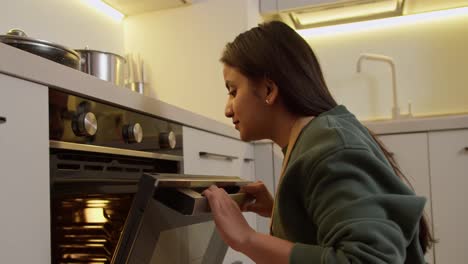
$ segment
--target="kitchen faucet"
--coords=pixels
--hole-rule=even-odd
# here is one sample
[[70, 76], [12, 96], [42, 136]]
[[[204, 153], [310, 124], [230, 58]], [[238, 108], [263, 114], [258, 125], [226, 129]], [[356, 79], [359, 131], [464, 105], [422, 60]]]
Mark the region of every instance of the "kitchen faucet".
[[398, 102], [396, 83], [395, 64], [392, 58], [387, 56], [376, 54], [366, 53], [362, 53], [359, 57], [357, 64], [357, 72], [360, 73], [361, 71], [361, 65], [363, 60], [369, 60], [380, 61], [385, 62], [389, 64], [391, 68], [392, 78], [393, 105], [392, 110], [392, 119], [399, 119], [405, 117], [411, 117], [411, 103], [408, 103], [408, 114], [404, 115], [401, 114]]

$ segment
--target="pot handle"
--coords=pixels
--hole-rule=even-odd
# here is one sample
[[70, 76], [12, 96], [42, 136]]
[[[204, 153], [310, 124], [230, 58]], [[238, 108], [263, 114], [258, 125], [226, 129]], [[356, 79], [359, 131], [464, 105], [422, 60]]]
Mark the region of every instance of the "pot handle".
[[28, 37], [27, 35], [23, 30], [19, 29], [12, 29], [8, 31], [7, 35], [17, 36], [22, 37]]

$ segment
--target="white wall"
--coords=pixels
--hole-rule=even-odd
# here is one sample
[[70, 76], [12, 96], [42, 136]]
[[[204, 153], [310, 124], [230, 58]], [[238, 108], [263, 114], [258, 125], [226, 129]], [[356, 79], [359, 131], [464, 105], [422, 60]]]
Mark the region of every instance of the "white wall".
[[430, 18], [424, 21], [399, 24], [387, 27], [383, 22], [367, 22], [366, 28], [339, 26], [309, 32], [307, 39], [319, 58], [322, 65], [328, 86], [338, 101], [345, 104], [362, 119], [371, 119], [391, 116], [391, 80], [390, 69], [388, 65], [378, 62], [364, 61], [362, 74], [356, 74], [356, 63], [360, 53], [367, 52], [382, 54], [393, 57], [396, 63], [397, 85], [399, 93], [400, 107], [403, 113], [407, 110], [407, 101], [411, 99], [413, 106], [413, 113], [417, 115], [425, 115], [468, 112], [468, 48], [468, 12], [464, 12], [467, 14], [436, 19]]
[[165, 10], [129, 17], [125, 22], [125, 49], [143, 57], [147, 74], [147, 80], [150, 86], [150, 95], [166, 102], [225, 123], [231, 122], [224, 115], [224, 107], [227, 95], [222, 74], [222, 64], [218, 61], [226, 43], [233, 40], [236, 35], [257, 24], [258, 18], [258, 0], [199, 0], [190, 5], [179, 8]]
[[79, 49], [83, 48], [87, 45], [92, 49], [100, 50], [122, 54], [124, 53], [123, 26], [122, 22], [117, 22], [108, 17], [104, 14], [89, 6], [81, 0], [0, 0], [0, 34], [4, 34], [9, 30], [13, 28], [19, 28], [23, 30], [31, 37], [45, 40], [57, 43], [68, 47], [72, 49]]

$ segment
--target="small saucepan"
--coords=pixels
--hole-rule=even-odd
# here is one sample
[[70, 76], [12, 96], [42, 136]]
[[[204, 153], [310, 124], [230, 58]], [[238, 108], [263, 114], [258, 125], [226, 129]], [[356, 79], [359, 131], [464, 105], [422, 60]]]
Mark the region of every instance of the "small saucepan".
[[86, 49], [79, 49], [75, 52], [78, 52], [81, 58], [81, 63], [80, 70], [84, 72], [99, 78], [103, 80], [108, 81], [113, 83], [117, 86], [125, 86], [125, 69], [126, 62], [125, 58], [119, 55], [113, 53], [101, 51]]

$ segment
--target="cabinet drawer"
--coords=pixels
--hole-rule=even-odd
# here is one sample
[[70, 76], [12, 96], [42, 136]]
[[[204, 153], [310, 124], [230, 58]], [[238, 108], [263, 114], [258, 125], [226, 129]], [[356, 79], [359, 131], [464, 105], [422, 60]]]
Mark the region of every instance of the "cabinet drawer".
[[253, 180], [254, 168], [254, 161], [253, 146], [249, 143], [203, 131], [187, 127], [183, 127], [183, 136], [184, 174], [191, 174], [219, 175], [226, 176], [238, 176]]
[[[253, 181], [255, 177], [254, 149], [252, 144], [223, 136], [187, 127], [183, 127], [183, 145], [184, 167], [184, 173], [189, 174], [231, 176], [238, 176]], [[188, 231], [190, 255], [191, 262], [198, 263], [201, 259], [199, 255], [205, 251], [200, 248], [199, 241], [209, 239], [214, 228], [214, 224], [204, 228], [202, 232], [195, 230], [190, 227]], [[241, 261], [245, 264], [249, 263], [253, 263], [249, 258], [240, 253], [228, 248], [225, 258], [223, 262], [230, 264], [237, 261]], [[245, 218], [251, 227], [256, 229], [256, 215], [252, 213], [244, 213]]]

